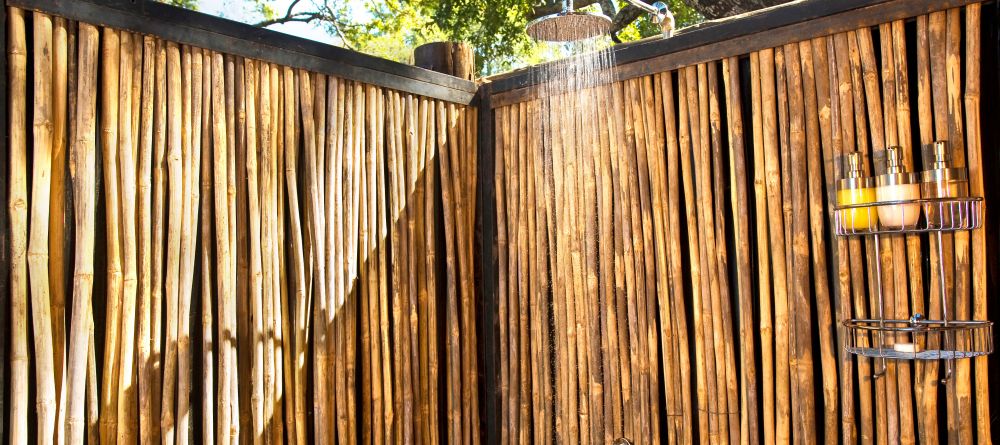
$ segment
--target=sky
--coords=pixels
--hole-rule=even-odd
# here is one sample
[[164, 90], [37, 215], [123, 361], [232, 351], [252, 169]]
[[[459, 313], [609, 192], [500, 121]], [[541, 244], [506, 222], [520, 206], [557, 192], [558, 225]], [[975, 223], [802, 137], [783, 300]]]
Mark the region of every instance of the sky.
[[[243, 22], [253, 22], [260, 19], [259, 15], [247, 6], [251, 3], [244, 0], [198, 0], [198, 11], [205, 13], [222, 17], [232, 20]], [[284, 24], [274, 25], [267, 28], [288, 34], [330, 44], [340, 45], [340, 39], [327, 33], [321, 26], [309, 23], [294, 22]], [[350, 0], [349, 5], [352, 15], [352, 20], [361, 22], [369, 19], [363, 0]], [[271, 3], [272, 7], [282, 15], [292, 0], [278, 0]], [[303, 0], [296, 6], [296, 10], [310, 10], [310, 0]]]

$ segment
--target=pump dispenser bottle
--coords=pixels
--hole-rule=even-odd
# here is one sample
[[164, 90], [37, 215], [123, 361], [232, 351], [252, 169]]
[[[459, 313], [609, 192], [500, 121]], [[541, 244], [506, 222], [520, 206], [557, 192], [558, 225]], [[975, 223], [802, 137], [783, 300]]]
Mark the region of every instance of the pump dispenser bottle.
[[[962, 198], [968, 196], [968, 174], [966, 168], [955, 168], [950, 165], [951, 154], [945, 141], [936, 141], [933, 146], [931, 168], [921, 173], [921, 193], [924, 198]], [[928, 202], [923, 205], [929, 228], [946, 228], [964, 224], [960, 219], [968, 217], [959, 206], [941, 202]]]
[[[916, 179], [916, 175], [910, 172], [906, 172], [902, 164], [900, 147], [889, 147], [886, 151], [886, 169], [885, 173], [876, 177], [876, 198], [878, 202], [885, 202], [915, 200], [920, 199], [920, 187]], [[921, 212], [919, 204], [915, 203], [886, 205], [878, 207], [878, 218], [882, 226], [895, 229], [912, 228], [916, 226]]]
[[[838, 181], [837, 194], [837, 202], [840, 206], [867, 204], [873, 203], [876, 199], [875, 190], [872, 186], [872, 178], [862, 176], [862, 168], [860, 152], [851, 152], [846, 159], [846, 176]], [[846, 229], [853, 231], [860, 231], [869, 230], [877, 224], [878, 216], [876, 211], [868, 207], [853, 208], [842, 211], [843, 224]]]

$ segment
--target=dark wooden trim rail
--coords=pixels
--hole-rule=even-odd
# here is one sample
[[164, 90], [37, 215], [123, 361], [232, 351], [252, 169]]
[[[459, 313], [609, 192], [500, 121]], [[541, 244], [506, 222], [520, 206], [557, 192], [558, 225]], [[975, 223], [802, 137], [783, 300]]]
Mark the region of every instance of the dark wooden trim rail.
[[[794, 41], [798, 41], [925, 14], [932, 11], [961, 6], [982, 0], [803, 0], [715, 22], [707, 22], [684, 31], [668, 39], [655, 38], [615, 47], [615, 80], [624, 80], [648, 75], [698, 63], [744, 54]], [[548, 64], [535, 66], [492, 78], [490, 83], [494, 95], [491, 101], [492, 107], [499, 107], [536, 98], [539, 92], [533, 87], [537, 82], [535, 73]], [[549, 63], [565, 63], [563, 60]]]
[[149, 0], [7, 0], [6, 5], [40, 11], [79, 21], [152, 35], [168, 40], [221, 52], [313, 71], [410, 93], [461, 104], [469, 104], [477, 90], [475, 82], [325, 44]]

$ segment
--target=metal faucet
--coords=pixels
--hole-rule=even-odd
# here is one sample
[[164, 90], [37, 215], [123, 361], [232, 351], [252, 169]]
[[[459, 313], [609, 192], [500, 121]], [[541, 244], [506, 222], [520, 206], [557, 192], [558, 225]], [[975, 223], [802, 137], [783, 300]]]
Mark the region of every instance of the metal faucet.
[[641, 0], [625, 0], [630, 4], [637, 7], [650, 14], [653, 22], [660, 25], [663, 38], [671, 37], [674, 30], [675, 22], [674, 17], [666, 3], [660, 1], [650, 4], [646, 3]]

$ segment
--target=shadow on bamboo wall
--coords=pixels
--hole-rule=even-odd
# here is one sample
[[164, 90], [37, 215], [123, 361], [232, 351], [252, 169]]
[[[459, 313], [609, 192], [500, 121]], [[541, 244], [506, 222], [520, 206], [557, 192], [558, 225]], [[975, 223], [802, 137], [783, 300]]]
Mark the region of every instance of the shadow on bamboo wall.
[[[946, 236], [942, 257], [928, 247], [927, 235], [890, 235], [877, 259], [870, 241], [833, 237], [834, 182], [844, 175], [838, 160], [849, 152], [863, 153], [866, 164], [891, 146], [901, 146], [907, 171], [923, 171], [919, 149], [943, 139], [955, 148], [954, 164], [969, 168], [972, 195], [998, 199], [984, 184], [987, 166], [998, 161], [980, 129], [981, 4], [972, 5], [811, 39], [588, 89], [547, 95], [495, 109], [495, 180], [498, 263], [500, 443], [601, 442], [624, 436], [634, 443], [992, 443], [987, 357], [957, 361], [954, 375], [940, 386], [944, 371], [937, 361], [890, 361], [884, 375], [874, 380], [875, 361], [847, 354], [843, 320], [876, 315], [875, 265], [881, 262], [886, 318], [907, 319], [916, 312], [938, 320], [942, 315], [938, 276], [929, 271], [944, 262], [952, 319], [987, 320], [987, 263], [987, 227]], [[561, 121], [537, 114], [550, 108], [569, 115], [571, 139], [560, 139]], [[575, 154], [581, 158], [560, 173], [560, 157]], [[985, 58], [995, 67], [995, 48], [987, 47]], [[551, 212], [575, 201], [580, 210]]]
[[476, 109], [378, 87], [13, 8], [8, 8], [9, 116], [9, 163], [3, 163], [11, 250], [5, 260], [3, 300], [9, 299], [9, 375], [0, 434], [12, 443], [335, 443], [474, 443], [480, 440], [472, 258], [476, 160]]

